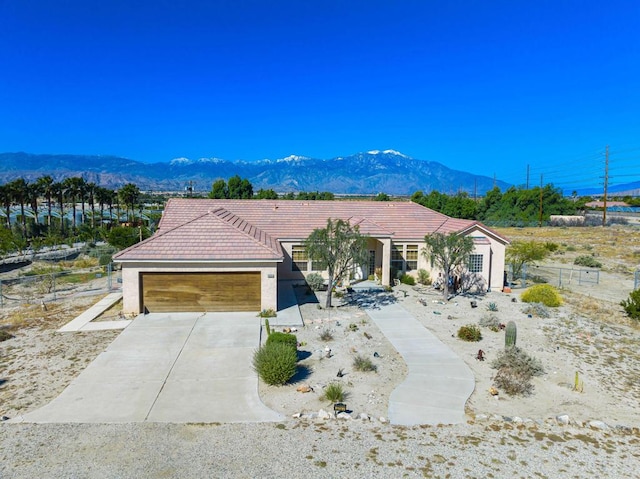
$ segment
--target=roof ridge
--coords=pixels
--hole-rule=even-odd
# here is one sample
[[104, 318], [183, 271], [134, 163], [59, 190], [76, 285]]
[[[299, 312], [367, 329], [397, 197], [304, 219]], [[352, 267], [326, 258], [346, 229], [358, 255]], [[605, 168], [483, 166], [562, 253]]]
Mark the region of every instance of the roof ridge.
[[209, 210], [205, 215], [213, 215], [213, 217], [226, 224], [232, 227], [237, 231], [247, 237], [259, 246], [271, 252], [281, 254], [279, 248], [267, 245], [265, 241], [259, 240], [256, 236], [245, 231], [225, 218], [221, 217], [221, 213], [226, 213], [232, 218], [237, 218], [243, 223], [254, 229], [262, 235], [272, 244], [279, 245], [279, 243], [270, 235], [261, 229], [250, 223], [245, 219], [228, 210], [221, 206], [219, 206], [213, 210]]

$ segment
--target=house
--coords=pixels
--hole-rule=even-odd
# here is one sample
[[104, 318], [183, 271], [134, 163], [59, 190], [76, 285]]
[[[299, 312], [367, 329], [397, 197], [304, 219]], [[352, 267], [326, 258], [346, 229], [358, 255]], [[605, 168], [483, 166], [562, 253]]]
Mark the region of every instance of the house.
[[447, 234], [453, 232], [472, 237], [475, 245], [468, 270], [485, 289], [502, 288], [507, 239], [478, 222], [451, 218], [412, 202], [254, 200], [224, 200], [172, 198], [167, 203], [157, 231], [153, 236], [116, 254], [113, 260], [122, 264], [123, 308], [126, 313], [165, 311], [258, 311], [269, 308], [277, 309], [278, 283], [289, 280], [303, 280], [308, 273], [323, 269], [307, 257], [303, 242], [315, 228], [325, 228], [328, 218], [347, 220], [368, 238], [369, 262], [355, 269], [354, 275], [365, 279], [379, 268], [382, 272], [382, 284], [390, 285], [397, 271], [413, 275], [422, 268], [438, 275], [422, 252], [425, 235], [437, 232]]

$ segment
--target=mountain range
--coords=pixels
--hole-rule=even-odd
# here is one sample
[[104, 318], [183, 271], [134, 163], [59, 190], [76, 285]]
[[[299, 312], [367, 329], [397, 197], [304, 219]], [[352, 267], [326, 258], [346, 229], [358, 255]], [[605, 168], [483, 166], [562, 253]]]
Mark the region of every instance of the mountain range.
[[168, 162], [146, 163], [120, 157], [54, 154], [0, 153], [0, 184], [20, 177], [31, 182], [44, 175], [50, 175], [57, 181], [73, 176], [81, 176], [87, 181], [109, 188], [116, 189], [127, 183], [135, 183], [141, 190], [164, 191], [184, 190], [189, 184], [196, 191], [209, 191], [213, 182], [218, 179], [227, 179], [235, 175], [249, 179], [255, 190], [262, 189], [272, 189], [279, 193], [306, 191], [326, 191], [338, 194], [369, 195], [383, 192], [392, 195], [410, 195], [419, 189], [425, 193], [435, 190], [445, 193], [455, 193], [461, 191], [481, 195], [496, 186], [503, 189], [511, 185], [486, 176], [477, 175], [449, 168], [441, 163], [416, 159], [393, 150], [376, 150], [349, 156], [324, 159], [293, 156], [276, 160], [244, 161], [231, 161], [215, 158], [204, 158], [196, 160], [177, 158]]

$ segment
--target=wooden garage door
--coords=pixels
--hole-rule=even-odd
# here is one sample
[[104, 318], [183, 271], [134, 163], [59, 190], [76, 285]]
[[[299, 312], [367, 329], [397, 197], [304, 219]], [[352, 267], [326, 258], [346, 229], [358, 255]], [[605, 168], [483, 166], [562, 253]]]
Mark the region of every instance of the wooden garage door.
[[150, 312], [209, 312], [232, 311], [261, 311], [261, 277], [259, 272], [241, 273], [140, 273], [141, 303], [141, 312], [146, 308]]

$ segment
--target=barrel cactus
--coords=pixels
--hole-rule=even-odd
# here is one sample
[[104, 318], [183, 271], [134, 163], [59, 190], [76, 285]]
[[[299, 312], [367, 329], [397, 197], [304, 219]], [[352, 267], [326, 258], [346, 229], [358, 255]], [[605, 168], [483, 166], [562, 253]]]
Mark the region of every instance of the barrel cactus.
[[509, 321], [506, 326], [505, 333], [505, 348], [517, 345], [516, 344], [517, 330], [516, 324], [513, 321]]

